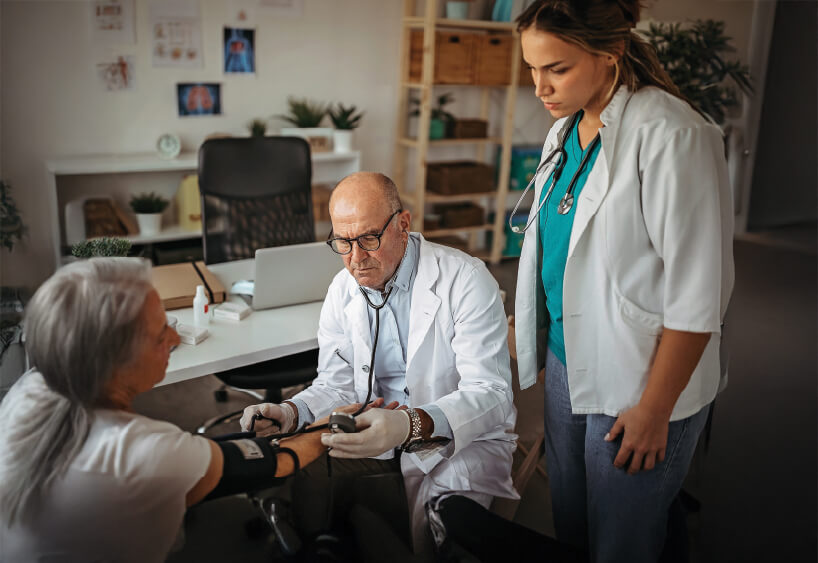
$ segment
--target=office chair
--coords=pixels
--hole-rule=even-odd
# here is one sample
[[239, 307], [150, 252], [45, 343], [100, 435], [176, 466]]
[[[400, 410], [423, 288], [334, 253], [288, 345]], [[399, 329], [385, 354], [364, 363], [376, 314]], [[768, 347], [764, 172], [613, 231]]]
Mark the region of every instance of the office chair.
[[[201, 198], [204, 260], [206, 264], [253, 258], [257, 249], [262, 248], [315, 241], [315, 230], [312, 210], [310, 149], [306, 141], [295, 137], [252, 137], [248, 138], [223, 138], [207, 140], [200, 148], [198, 171]], [[282, 401], [281, 388], [308, 383], [316, 376], [318, 351], [311, 350], [289, 356], [215, 374], [225, 385], [242, 391], [261, 401], [278, 403]], [[210, 419], [197, 429], [200, 434], [219, 424], [239, 419], [242, 410]], [[226, 400], [224, 385], [216, 394], [217, 400]], [[264, 395], [247, 390], [265, 388]]]

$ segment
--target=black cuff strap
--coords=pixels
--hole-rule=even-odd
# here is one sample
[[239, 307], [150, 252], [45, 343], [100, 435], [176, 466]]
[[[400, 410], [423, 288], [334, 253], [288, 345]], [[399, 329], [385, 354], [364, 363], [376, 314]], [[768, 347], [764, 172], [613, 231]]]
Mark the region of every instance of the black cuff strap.
[[215, 441], [222, 451], [224, 460], [222, 477], [215, 489], [204, 500], [209, 500], [223, 496], [265, 489], [280, 483], [284, 479], [275, 477], [277, 466], [277, 456], [279, 452], [288, 454], [292, 457], [297, 470], [299, 465], [297, 455], [290, 448], [280, 448], [276, 442], [271, 443], [268, 438], [244, 438], [235, 440]]

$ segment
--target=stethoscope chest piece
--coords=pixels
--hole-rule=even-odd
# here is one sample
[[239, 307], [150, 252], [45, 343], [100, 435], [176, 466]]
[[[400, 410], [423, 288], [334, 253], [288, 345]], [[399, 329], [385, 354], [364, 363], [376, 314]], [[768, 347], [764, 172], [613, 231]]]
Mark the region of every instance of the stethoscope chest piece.
[[564, 215], [568, 214], [572, 208], [574, 201], [574, 197], [572, 194], [566, 193], [560, 201], [557, 210], [559, 214]]

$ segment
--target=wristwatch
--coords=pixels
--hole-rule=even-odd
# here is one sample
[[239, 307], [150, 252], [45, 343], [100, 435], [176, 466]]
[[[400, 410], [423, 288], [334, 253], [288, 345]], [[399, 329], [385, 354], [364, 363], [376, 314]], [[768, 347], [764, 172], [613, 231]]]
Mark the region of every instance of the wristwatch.
[[410, 420], [410, 431], [408, 437], [400, 447], [401, 450], [408, 453], [415, 451], [423, 446], [424, 442], [422, 436], [422, 430], [421, 419], [416, 410], [412, 408], [408, 408], [406, 412]]

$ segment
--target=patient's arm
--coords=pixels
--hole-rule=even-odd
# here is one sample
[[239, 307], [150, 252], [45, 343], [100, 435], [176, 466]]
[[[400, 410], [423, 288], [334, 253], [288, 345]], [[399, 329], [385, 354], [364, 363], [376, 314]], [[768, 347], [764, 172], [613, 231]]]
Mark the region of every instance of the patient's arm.
[[[224, 454], [221, 447], [214, 441], [208, 440], [211, 451], [211, 460], [205, 474], [187, 494], [186, 499], [187, 506], [200, 502], [219, 485], [224, 473]], [[280, 446], [292, 450], [298, 458], [300, 467], [304, 467], [322, 454], [327, 448], [322, 445], [320, 437], [327, 430], [323, 429], [312, 432], [302, 433], [280, 440]], [[275, 471], [271, 478], [278, 478], [285, 477], [293, 473], [295, 466], [294, 460], [289, 454], [280, 452], [276, 455], [275, 466]], [[360, 405], [354, 404], [337, 408], [336, 411], [352, 413], [356, 411]], [[327, 424], [328, 416], [313, 423], [313, 427]], [[377, 404], [382, 404], [382, 398]], [[390, 405], [393, 409], [395, 405]]]
[[[214, 441], [208, 440], [211, 451], [211, 458], [210, 463], [203, 477], [187, 492], [186, 501], [187, 506], [200, 502], [219, 486], [225, 471], [225, 465], [224, 453], [221, 446]], [[302, 468], [313, 461], [327, 449], [320, 442], [320, 431], [297, 435], [293, 437], [281, 440], [280, 445], [294, 451]], [[274, 464], [275, 468], [274, 475], [270, 475], [270, 485], [274, 484], [273, 479], [287, 476], [294, 472], [294, 461], [289, 454], [278, 452]], [[248, 488], [257, 488], [259, 478], [248, 481]], [[235, 478], [232, 478], [232, 489], [236, 486]], [[272, 468], [272, 459], [266, 464]], [[215, 493], [219, 496], [224, 493], [223, 487], [220, 493]], [[232, 490], [231, 494], [242, 491]]]

